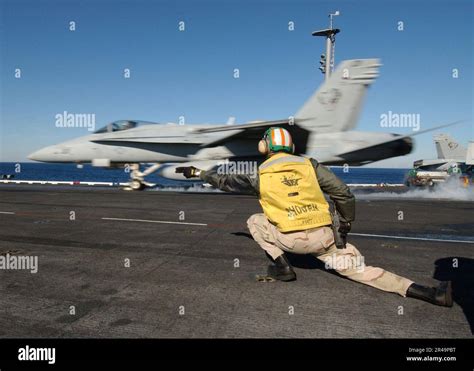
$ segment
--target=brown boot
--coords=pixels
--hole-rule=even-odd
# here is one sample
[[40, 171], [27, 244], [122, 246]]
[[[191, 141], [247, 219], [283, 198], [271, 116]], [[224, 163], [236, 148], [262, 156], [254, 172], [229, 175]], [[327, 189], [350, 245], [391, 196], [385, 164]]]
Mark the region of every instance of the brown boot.
[[284, 281], [292, 281], [296, 280], [296, 275], [287, 258], [284, 253], [274, 260], [275, 264], [268, 266], [267, 275], [277, 280]]
[[296, 280], [296, 275], [287, 258], [284, 253], [275, 259], [271, 258], [271, 256], [267, 253], [266, 255], [274, 264], [268, 266], [267, 273], [266, 275], [257, 275], [256, 277], [257, 281], [262, 282], [268, 282], [283, 281], [287, 282]]
[[438, 287], [430, 287], [419, 285], [415, 283], [409, 286], [407, 291], [406, 296], [426, 301], [433, 304], [441, 306], [452, 307], [453, 303], [452, 296], [452, 292], [451, 281], [445, 281], [440, 283]]

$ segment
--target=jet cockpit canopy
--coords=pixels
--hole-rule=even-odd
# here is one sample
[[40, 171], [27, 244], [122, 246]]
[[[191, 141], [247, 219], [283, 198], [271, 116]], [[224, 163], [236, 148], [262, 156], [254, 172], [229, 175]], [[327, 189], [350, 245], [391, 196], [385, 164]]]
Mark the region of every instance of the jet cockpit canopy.
[[94, 134], [103, 133], [107, 133], [126, 130], [134, 128], [142, 124], [155, 124], [157, 123], [143, 121], [131, 120], [118, 120], [120, 121], [115, 121], [101, 128], [94, 132]]

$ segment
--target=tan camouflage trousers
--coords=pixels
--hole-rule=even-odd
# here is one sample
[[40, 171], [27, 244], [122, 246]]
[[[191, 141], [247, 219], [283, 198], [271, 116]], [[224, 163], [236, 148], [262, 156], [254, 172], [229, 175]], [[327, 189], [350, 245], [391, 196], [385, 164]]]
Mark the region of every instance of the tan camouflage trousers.
[[247, 221], [248, 228], [254, 239], [260, 246], [264, 250], [274, 259], [281, 255], [286, 251], [297, 254], [311, 254], [325, 263], [326, 269], [333, 269], [338, 273], [350, 279], [379, 289], [384, 291], [393, 292], [405, 297], [408, 287], [414, 282], [406, 278], [402, 277], [378, 267], [374, 267], [365, 265], [364, 258], [354, 245], [347, 243], [345, 249], [338, 249], [335, 244], [332, 229], [326, 226], [304, 231], [285, 233], [280, 232], [275, 226], [268, 221], [264, 214], [254, 214]]

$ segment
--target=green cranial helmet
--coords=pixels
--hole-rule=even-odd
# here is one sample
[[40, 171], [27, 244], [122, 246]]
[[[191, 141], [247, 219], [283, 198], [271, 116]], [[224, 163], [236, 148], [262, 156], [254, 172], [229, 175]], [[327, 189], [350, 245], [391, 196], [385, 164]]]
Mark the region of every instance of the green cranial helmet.
[[277, 152], [281, 151], [289, 153], [294, 153], [294, 147], [293, 143], [292, 138], [289, 132], [285, 129], [277, 127], [272, 127], [267, 129], [264, 135], [263, 139], [267, 141], [269, 152]]

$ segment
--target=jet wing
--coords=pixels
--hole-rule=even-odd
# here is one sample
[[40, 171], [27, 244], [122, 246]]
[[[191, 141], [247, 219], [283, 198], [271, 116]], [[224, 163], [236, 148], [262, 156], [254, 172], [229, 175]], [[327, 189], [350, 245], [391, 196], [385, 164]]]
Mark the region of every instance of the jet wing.
[[455, 125], [463, 122], [466, 120], [458, 120], [450, 123], [437, 126], [410, 134], [404, 135], [398, 135], [394, 134], [393, 139], [371, 144], [371, 145], [352, 151], [347, 152], [337, 155], [337, 156], [350, 161], [351, 157], [360, 157], [364, 152], [368, 153], [371, 151], [383, 151], [385, 147], [396, 145], [397, 142], [402, 143], [399, 141], [411, 141], [411, 137], [439, 129]]
[[[265, 129], [272, 126], [294, 126], [294, 122], [290, 123], [289, 119], [282, 120], [264, 121], [256, 121], [238, 125], [226, 125], [210, 127], [206, 128], [194, 129], [190, 125], [191, 131], [184, 135], [147, 135], [145, 134], [139, 135], [131, 131], [118, 135], [93, 139], [91, 141], [99, 143], [114, 143], [125, 142], [148, 143], [170, 143], [199, 144], [205, 147], [215, 146], [218, 144], [224, 143], [238, 136], [251, 140], [256, 132], [256, 139], [260, 139]], [[204, 135], [209, 133], [222, 133], [222, 135], [214, 135], [206, 138]]]
[[179, 143], [184, 144], [203, 144], [203, 140], [196, 137], [178, 136], [141, 136], [125, 137], [103, 138], [93, 139], [90, 141], [97, 143], [112, 143], [116, 144], [125, 143], [140, 143], [163, 144], [175, 144]]
[[449, 162], [456, 162], [455, 160], [443, 159], [442, 159], [422, 160], [424, 159], [420, 160], [417, 160], [413, 162], [414, 167], [430, 166], [439, 165], [437, 166], [443, 165]]
[[199, 129], [194, 132], [196, 133], [206, 133], [226, 131], [230, 131], [242, 129], [244, 130], [249, 129], [256, 128], [260, 128], [260, 129], [273, 126], [290, 124], [288, 119], [282, 119], [284, 120], [262, 121], [257, 121], [249, 122], [244, 124], [236, 125], [228, 125], [218, 126], [210, 128]]
[[195, 133], [198, 134], [221, 132], [224, 134], [207, 142], [202, 145], [203, 148], [212, 147], [225, 144], [230, 141], [242, 139], [247, 140], [255, 140], [256, 142], [261, 139], [265, 130], [270, 127], [275, 126], [283, 127], [289, 131], [291, 135], [296, 148], [299, 154], [306, 152], [307, 144], [310, 132], [287, 119], [282, 120], [251, 122], [240, 125], [228, 125], [196, 130]]

